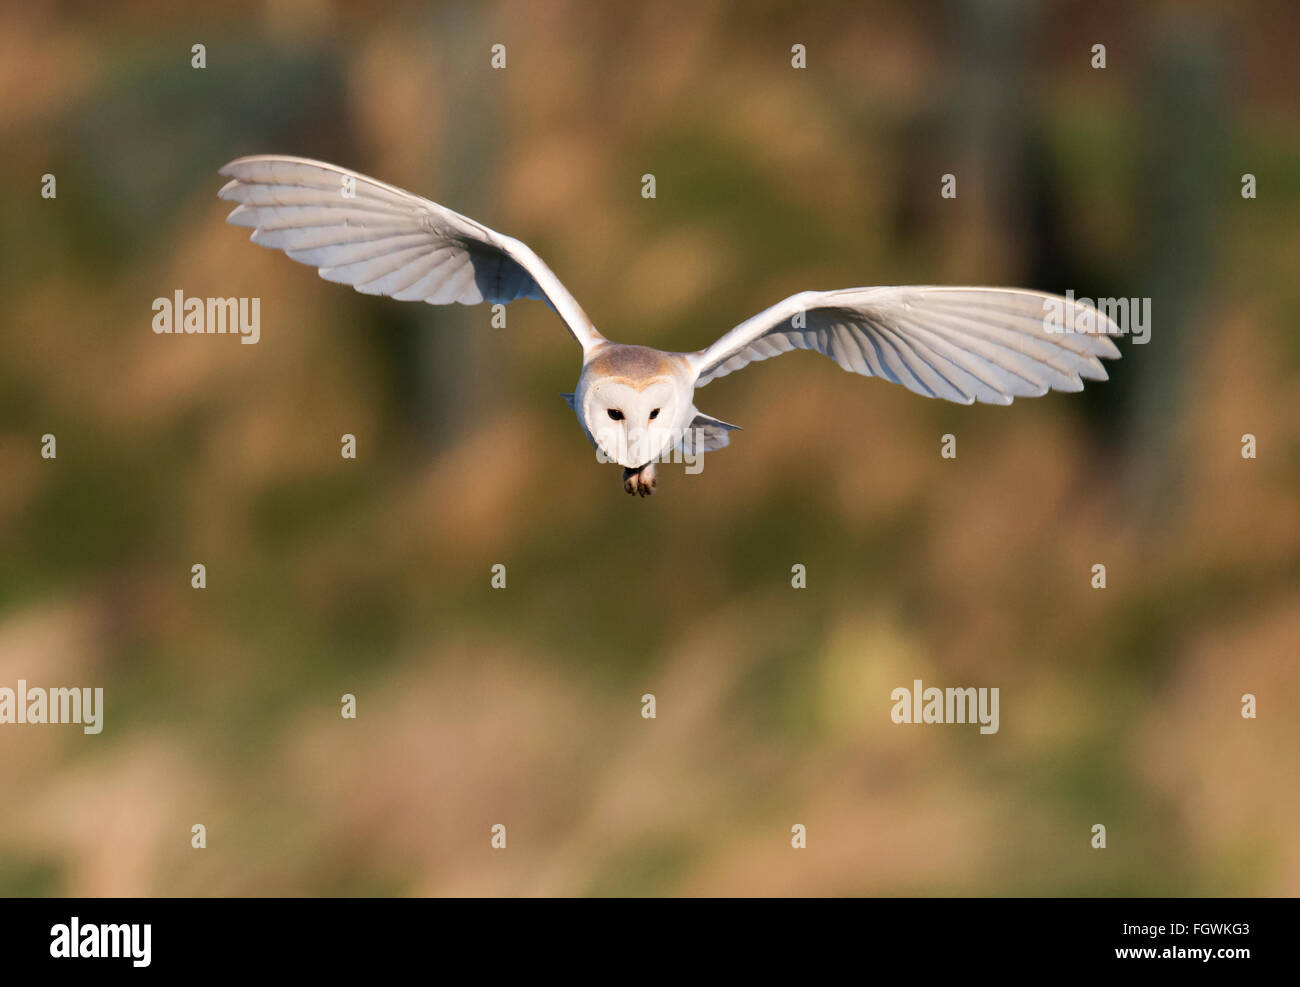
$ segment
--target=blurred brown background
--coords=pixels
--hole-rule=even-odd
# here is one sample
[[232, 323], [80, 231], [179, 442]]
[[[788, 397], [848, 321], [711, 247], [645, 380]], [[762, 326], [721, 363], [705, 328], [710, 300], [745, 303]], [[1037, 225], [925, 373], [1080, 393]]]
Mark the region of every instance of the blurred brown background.
[[[1300, 397], [1300, 109], [1300, 7], [1279, 3], [549, 3], [352, 5], [321, 0], [276, 0], [192, 8], [164, 2], [11, 6], [0, 23], [4, 308], [0, 387], [0, 684], [103, 686], [105, 729], [0, 725], [0, 892], [10, 895], [879, 894], [1279, 895], [1299, 893]], [[259, 151], [322, 157], [431, 197], [537, 248], [611, 338], [693, 350], [789, 292], [866, 284], [981, 283], [1153, 298], [1153, 341], [1124, 349], [1108, 383], [1003, 408], [948, 406], [800, 353], [750, 368], [700, 392], [702, 410], [746, 427], [694, 477], [663, 468], [658, 496], [633, 502], [594, 456], [560, 397], [576, 381], [579, 350], [541, 302], [511, 305], [507, 329], [491, 329], [489, 309], [398, 304], [331, 285], [225, 223], [218, 167]], [[1001, 732], [891, 724], [889, 691], [913, 681], [1001, 688]], [[262, 298], [261, 343], [152, 334], [152, 299], [184, 293]], [[339, 458], [343, 432], [358, 435], [359, 461]], [[942, 433], [958, 435], [958, 460], [939, 459]], [[508, 826], [508, 851], [489, 849], [492, 824]], [[958, 199], [939, 198], [942, 173], [958, 175]], [[809, 849], [790, 849], [792, 824], [808, 826]], [[43, 433], [57, 435], [57, 461], [39, 458]], [[208, 589], [189, 588], [193, 563], [208, 566]], [[1108, 589], [1089, 587], [1093, 563], [1108, 565]], [[345, 692], [358, 696], [358, 720], [339, 718]], [[208, 826], [208, 849], [190, 849], [192, 824]], [[1239, 715], [1244, 692], [1258, 695], [1259, 719]], [[508, 566], [508, 589], [489, 588], [493, 564]], [[792, 564], [808, 566], [808, 589], [790, 588]], [[1089, 848], [1094, 823], [1108, 826], [1108, 849]], [[1258, 176], [1259, 199], [1240, 197], [1244, 172]], [[1259, 460], [1240, 457], [1245, 432], [1258, 436]], [[42, 174], [57, 175], [58, 199], [40, 198]], [[807, 45], [808, 69], [791, 69], [791, 45]], [[207, 45], [207, 69], [190, 68], [192, 44]], [[489, 68], [494, 43], [507, 45], [507, 69]], [[642, 174], [656, 175], [658, 199], [641, 199]], [[645, 692], [657, 695], [658, 719], [639, 716]], [[1090, 68], [1094, 43], [1107, 45], [1107, 69]]]

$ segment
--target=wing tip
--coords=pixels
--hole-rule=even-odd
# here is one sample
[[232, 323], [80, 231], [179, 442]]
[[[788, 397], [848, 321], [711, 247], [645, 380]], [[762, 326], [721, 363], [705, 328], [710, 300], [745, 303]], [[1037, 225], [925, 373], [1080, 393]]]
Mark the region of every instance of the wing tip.
[[269, 158], [273, 159], [279, 157], [274, 155], [248, 155], [233, 159], [217, 170], [219, 175], [238, 178], [238, 173], [244, 166], [263, 161]]
[[993, 392], [991, 396], [978, 398], [978, 403], [982, 404], [1003, 407], [1013, 405], [1015, 396], [1011, 394], [997, 392]]
[[231, 211], [226, 218], [226, 222], [232, 225], [248, 228], [252, 226], [255, 230], [258, 226], [255, 216], [250, 217], [250, 210], [246, 209], [242, 204]]
[[1094, 360], [1088, 367], [1086, 372], [1081, 371], [1080, 376], [1084, 379], [1096, 382], [1103, 382], [1109, 380], [1109, 374], [1104, 365], [1098, 360]]

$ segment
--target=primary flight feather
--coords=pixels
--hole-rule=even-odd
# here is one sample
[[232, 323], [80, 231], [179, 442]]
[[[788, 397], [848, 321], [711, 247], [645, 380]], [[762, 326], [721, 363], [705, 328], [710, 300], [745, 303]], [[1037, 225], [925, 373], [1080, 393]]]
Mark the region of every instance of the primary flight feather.
[[[926, 286], [874, 287], [799, 292], [744, 321], [699, 352], [677, 353], [608, 341], [547, 265], [526, 245], [422, 197], [337, 166], [297, 157], [260, 155], [233, 160], [219, 171], [232, 179], [218, 192], [221, 199], [238, 203], [227, 221], [253, 229], [252, 240], [317, 268], [324, 279], [354, 286], [360, 292], [435, 304], [505, 304], [520, 298], [542, 299], [555, 310], [583, 350], [583, 365], [574, 394], [563, 395], [601, 457], [624, 466], [624, 488], [632, 494], [650, 495], [656, 484], [654, 464], [678, 448], [697, 454], [726, 446], [734, 426], [700, 413], [693, 404], [695, 389], [750, 364], [796, 349], [815, 350], [852, 372], [898, 383], [919, 394], [964, 403], [1010, 404], [1015, 397], [1082, 389], [1084, 380], [1107, 380], [1102, 360], [1120, 356], [1110, 337], [1121, 331], [1107, 316], [1073, 299], [1022, 289]], [[1063, 331], [1058, 327], [1079, 325], [1087, 331]]]

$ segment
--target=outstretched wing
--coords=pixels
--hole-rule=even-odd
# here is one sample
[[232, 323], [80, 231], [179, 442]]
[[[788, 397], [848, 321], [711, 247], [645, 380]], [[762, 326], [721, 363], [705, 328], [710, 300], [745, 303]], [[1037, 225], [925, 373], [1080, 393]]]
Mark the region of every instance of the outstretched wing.
[[351, 285], [360, 292], [439, 304], [507, 303], [520, 298], [544, 299], [558, 313], [585, 351], [603, 340], [586, 314], [548, 266], [528, 246], [422, 197], [334, 165], [296, 157], [261, 155], [233, 160], [219, 171], [233, 179], [219, 191], [219, 197], [239, 204], [228, 217], [230, 223], [253, 228], [252, 242], [284, 251], [292, 259], [318, 268], [323, 279]]
[[731, 424], [701, 413], [697, 412], [690, 425], [684, 431], [679, 444], [685, 453], [692, 454], [716, 451], [730, 445], [729, 431], [741, 430], [740, 426]]
[[795, 294], [732, 329], [708, 348], [688, 356], [698, 373], [697, 388], [746, 365], [796, 349], [810, 349], [832, 358], [845, 370], [898, 383], [919, 394], [965, 403], [1010, 404], [1016, 396], [1039, 396], [1050, 390], [1079, 391], [1084, 381], [1108, 379], [1100, 359], [1120, 356], [1110, 337], [1121, 333], [1113, 321], [1094, 308], [1060, 296], [1019, 289], [964, 287], [913, 286], [860, 288]]

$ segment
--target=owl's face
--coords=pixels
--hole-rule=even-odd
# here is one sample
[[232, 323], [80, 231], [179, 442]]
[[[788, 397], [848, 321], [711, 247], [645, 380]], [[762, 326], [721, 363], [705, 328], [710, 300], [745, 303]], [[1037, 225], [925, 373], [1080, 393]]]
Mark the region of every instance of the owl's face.
[[682, 409], [679, 389], [672, 377], [656, 377], [645, 381], [637, 381], [635, 386], [625, 379], [615, 378], [596, 381], [587, 391], [584, 404], [584, 420], [588, 431], [605, 457], [627, 468], [638, 468], [658, 459], [673, 443], [675, 430]]

